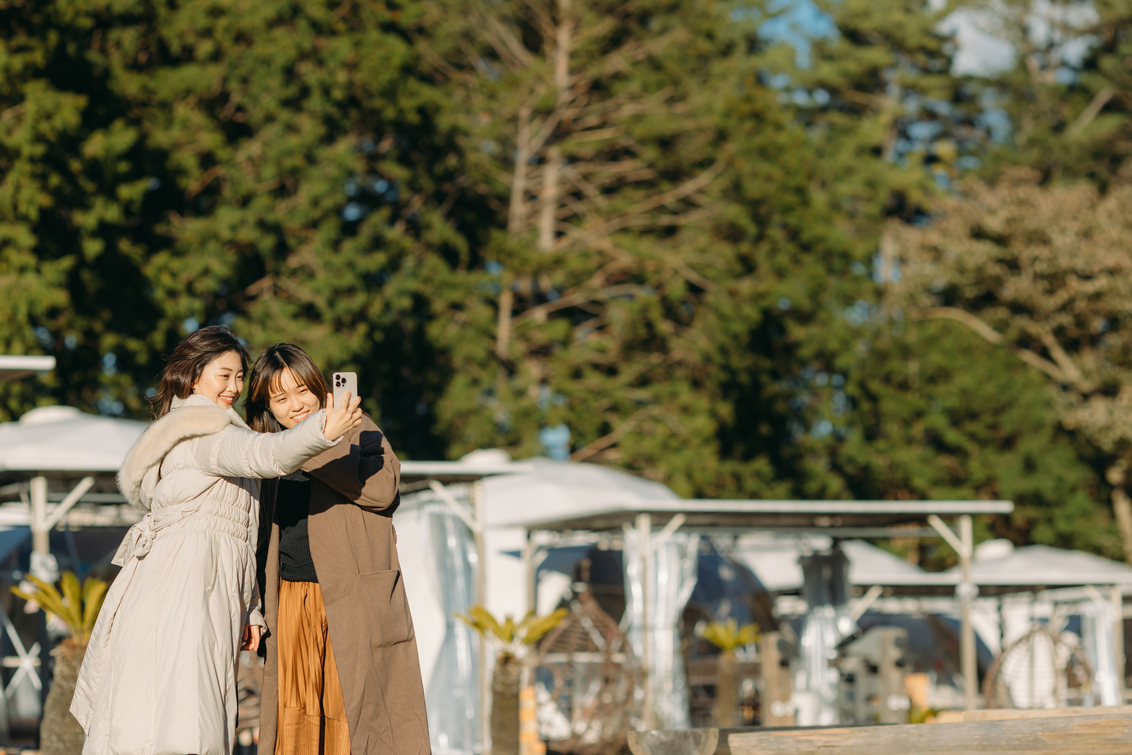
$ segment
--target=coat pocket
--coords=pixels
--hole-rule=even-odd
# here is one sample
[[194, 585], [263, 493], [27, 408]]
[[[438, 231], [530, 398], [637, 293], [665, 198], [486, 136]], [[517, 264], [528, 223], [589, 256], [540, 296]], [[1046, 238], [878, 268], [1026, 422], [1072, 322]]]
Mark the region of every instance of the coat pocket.
[[371, 639], [373, 647], [384, 647], [404, 642], [412, 638], [413, 634], [407, 598], [400, 570], [394, 569], [359, 575], [361, 594], [373, 616], [373, 626], [371, 632]]

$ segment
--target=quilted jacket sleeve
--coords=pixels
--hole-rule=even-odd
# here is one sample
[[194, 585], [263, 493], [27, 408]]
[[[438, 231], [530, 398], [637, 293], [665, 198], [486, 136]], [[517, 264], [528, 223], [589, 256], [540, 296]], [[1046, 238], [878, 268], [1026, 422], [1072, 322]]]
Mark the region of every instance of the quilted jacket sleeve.
[[325, 412], [320, 410], [289, 430], [277, 433], [260, 433], [233, 425], [205, 439], [195, 447], [196, 460], [205, 474], [222, 477], [268, 478], [284, 476], [296, 470], [308, 459], [333, 447], [336, 443], [325, 438], [322, 431], [325, 421]]

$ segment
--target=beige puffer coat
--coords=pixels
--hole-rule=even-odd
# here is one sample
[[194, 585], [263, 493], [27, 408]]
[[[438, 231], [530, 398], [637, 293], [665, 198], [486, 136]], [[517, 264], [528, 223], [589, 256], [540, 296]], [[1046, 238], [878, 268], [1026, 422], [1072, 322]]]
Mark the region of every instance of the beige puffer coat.
[[307, 459], [335, 445], [322, 435], [325, 413], [319, 411], [290, 431], [265, 435], [251, 431], [234, 410], [223, 410], [203, 396], [174, 401], [172, 411], [149, 427], [128, 454], [119, 476], [119, 486], [128, 501], [150, 512], [126, 536], [113, 562], [123, 567], [106, 596], [81, 669], [70, 711], [88, 733], [83, 755], [182, 753], [228, 755], [233, 751], [236, 708], [236, 668], [241, 630], [248, 623], [262, 624], [255, 587], [260, 478], [278, 477], [294, 471]]

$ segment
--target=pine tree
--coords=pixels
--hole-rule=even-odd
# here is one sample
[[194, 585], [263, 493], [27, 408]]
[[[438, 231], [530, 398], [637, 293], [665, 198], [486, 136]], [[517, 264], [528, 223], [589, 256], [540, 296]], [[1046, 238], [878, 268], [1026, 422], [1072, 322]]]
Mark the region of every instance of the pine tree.
[[455, 204], [463, 165], [444, 125], [445, 103], [419, 74], [413, 44], [423, 5], [345, 4], [316, 0], [256, 6], [253, 13], [242, 6], [199, 0], [159, 5], [156, 13], [119, 32], [118, 79], [144, 120], [149, 139], [169, 151], [182, 206], [167, 215], [163, 226], [173, 242], [167, 254], [153, 260], [147, 273], [159, 296], [182, 301], [180, 316], [231, 323], [254, 347], [285, 339], [306, 347], [325, 370], [359, 370], [367, 404], [407, 455], [434, 455], [438, 449], [429, 417], [433, 394], [446, 378], [444, 356], [435, 352], [430, 330], [468, 286], [457, 273], [466, 250], [459, 224], [475, 230], [475, 203]]
[[113, 90], [112, 75], [100, 50], [107, 21], [99, 7], [50, 2], [15, 2], [0, 8], [0, 241], [0, 298], [4, 299], [6, 316], [0, 322], [0, 353], [47, 353], [56, 356], [58, 369], [38, 385], [27, 380], [0, 388], [0, 412], [12, 417], [36, 401], [53, 400], [110, 413], [139, 412], [143, 399], [136, 387], [153, 368], [154, 350], [164, 343], [167, 323], [160, 303], [153, 298], [145, 271], [147, 255], [167, 243], [152, 221], [162, 201], [154, 189], [167, 175], [164, 153], [147, 145], [127, 100]]
[[[326, 369], [360, 370], [371, 410], [380, 415], [409, 454], [433, 455], [442, 451], [428, 415], [447, 378], [445, 356], [434, 349], [430, 328], [469, 292], [472, 281], [458, 273], [466, 255], [465, 233], [477, 232], [479, 209], [473, 197], [458, 202], [463, 163], [446, 124], [446, 104], [417, 70], [414, 35], [419, 33], [419, 4], [398, 8], [305, 0], [254, 8], [210, 0], [184, 2], [15, 3], [0, 11], [7, 54], [1, 100], [8, 108], [0, 129], [1, 199], [0, 280], [15, 313], [0, 329], [0, 351], [55, 353], [59, 361], [50, 398], [90, 409], [145, 416], [144, 393], [160, 368], [160, 356], [197, 324], [229, 323], [255, 347], [286, 339], [307, 346]], [[13, 414], [27, 408], [33, 384], [4, 387]]]
[[1132, 53], [1132, 6], [1121, 0], [1101, 0], [1087, 4], [1065, 0], [1037, 3], [1027, 1], [997, 2], [983, 4], [981, 16], [986, 31], [1010, 43], [1014, 50], [1013, 65], [984, 84], [994, 103], [1009, 115], [1011, 134], [1005, 148], [992, 155], [991, 166], [996, 170], [1008, 165], [1025, 164], [1038, 170], [1046, 180], [1086, 178], [1103, 189], [1114, 181], [1126, 182], [1132, 178], [1132, 73], [1127, 61]]
[[[469, 304], [454, 357], [458, 375], [445, 397], [444, 423], [456, 452], [483, 445], [507, 445], [521, 455], [539, 451], [539, 430], [566, 424], [573, 442], [572, 458], [622, 465], [664, 480], [681, 492], [770, 491], [792, 485], [788, 397], [783, 381], [820, 350], [805, 342], [808, 335], [838, 328], [839, 306], [852, 303], [854, 282], [830, 284], [829, 272], [846, 271], [852, 260], [839, 233], [830, 230], [829, 209], [810, 195], [815, 166], [803, 131], [784, 115], [772, 90], [759, 79], [757, 28], [727, 2], [693, 6], [680, 0], [633, 4], [594, 2], [484, 3], [460, 1], [436, 6], [431, 62], [437, 78], [465, 115], [471, 186], [495, 208], [495, 232], [478, 251], [486, 276], [479, 300]], [[762, 413], [759, 422], [747, 422], [748, 410]]]

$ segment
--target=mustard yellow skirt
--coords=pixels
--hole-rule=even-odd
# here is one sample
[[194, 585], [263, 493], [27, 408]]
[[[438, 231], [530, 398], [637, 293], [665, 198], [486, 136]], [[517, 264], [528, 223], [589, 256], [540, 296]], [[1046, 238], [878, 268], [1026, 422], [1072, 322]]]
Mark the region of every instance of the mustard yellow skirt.
[[275, 755], [350, 755], [350, 738], [342, 692], [329, 635], [321, 590], [317, 583], [280, 581], [277, 647], [278, 651], [279, 713]]

